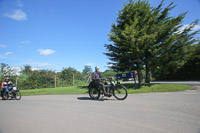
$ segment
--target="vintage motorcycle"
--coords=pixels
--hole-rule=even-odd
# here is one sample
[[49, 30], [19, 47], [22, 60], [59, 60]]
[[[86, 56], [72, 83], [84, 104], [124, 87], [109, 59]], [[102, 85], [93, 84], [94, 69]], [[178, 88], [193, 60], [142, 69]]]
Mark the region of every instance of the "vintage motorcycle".
[[[93, 99], [98, 100], [101, 94], [104, 94], [103, 91], [102, 87], [97, 83], [100, 82], [106, 81], [104, 82], [105, 90], [108, 95], [104, 95], [104, 96], [111, 97], [113, 95], [116, 99], [121, 100], [123, 100], [127, 98], [128, 94], [128, 92], [125, 86], [121, 85], [118, 81], [116, 85], [115, 82], [113, 78], [109, 78], [107, 79], [99, 79], [102, 81], [91, 81], [88, 87], [89, 89], [89, 96]], [[109, 81], [109, 85], [108, 83], [107, 81]]]
[[[18, 90], [16, 85], [13, 85], [11, 90], [10, 90], [6, 93], [4, 101], [5, 100], [6, 100], [10, 98], [12, 98], [13, 100], [13, 98], [17, 100], [20, 100], [21, 98], [21, 94], [19, 90]], [[4, 89], [3, 91], [2, 89], [1, 94], [2, 99], [3, 99], [3, 95]]]

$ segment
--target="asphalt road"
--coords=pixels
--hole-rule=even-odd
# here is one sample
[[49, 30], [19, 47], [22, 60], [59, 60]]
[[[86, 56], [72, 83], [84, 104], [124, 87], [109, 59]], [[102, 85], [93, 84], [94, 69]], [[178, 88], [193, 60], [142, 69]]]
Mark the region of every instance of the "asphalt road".
[[52, 96], [48, 95], [42, 96], [23, 96], [20, 101], [14, 100], [0, 101], [0, 133], [81, 133], [120, 133], [132, 133], [136, 132], [143, 133], [147, 132], [150, 133], [158, 133], [162, 132], [171, 133], [200, 133], [200, 90], [190, 90], [182, 92], [158, 93], [138, 94], [130, 94], [126, 100], [122, 101], [117, 101], [114, 97], [108, 98], [103, 98], [98, 101], [91, 100], [88, 95], [58, 95]]

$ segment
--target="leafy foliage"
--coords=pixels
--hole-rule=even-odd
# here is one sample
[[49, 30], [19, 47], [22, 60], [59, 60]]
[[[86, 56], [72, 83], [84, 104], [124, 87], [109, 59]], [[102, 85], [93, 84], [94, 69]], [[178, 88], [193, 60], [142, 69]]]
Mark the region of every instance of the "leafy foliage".
[[31, 66], [29, 65], [25, 65], [23, 69], [22, 67], [21, 73], [24, 74], [29, 74], [32, 70], [31, 71]]
[[58, 76], [61, 80], [61, 81], [64, 86], [69, 85], [73, 85], [73, 78], [75, 81], [75, 78], [77, 83], [77, 80], [83, 80], [83, 78], [80, 72], [74, 69], [75, 68], [67, 67], [69, 68], [64, 68], [60, 73], [59, 71]]
[[196, 42], [194, 37], [199, 31], [192, 32], [192, 29], [198, 24], [198, 20], [195, 21], [181, 31], [180, 29], [183, 27], [182, 22], [187, 13], [187, 12], [180, 14], [176, 17], [169, 16], [169, 11], [176, 7], [173, 4], [173, 2], [165, 8], [162, 8], [164, 1], [163, 1], [156, 7], [151, 6], [148, 1], [144, 1], [140, 0], [136, 2], [131, 0], [130, 0], [119, 13], [118, 17], [115, 22], [112, 26], [111, 31], [108, 35], [113, 44], [106, 44], [105, 46], [108, 51], [106, 54], [112, 62], [110, 62], [111, 68], [117, 71], [130, 71], [137, 70], [139, 79], [139, 83], [141, 83], [142, 75], [142, 70], [145, 70], [146, 74], [145, 82], [148, 83], [150, 82], [151, 72], [157, 79], [156, 74], [165, 74], [169, 77], [169, 73], [174, 72], [169, 70], [173, 68], [179, 68], [183, 66], [185, 62], [185, 55], [189, 52], [188, 48]]
[[86, 67], [85, 65], [82, 73], [83, 75], [87, 75], [92, 73], [92, 69], [91, 66], [86, 65]]
[[117, 73], [111, 70], [107, 70], [103, 72], [102, 71], [101, 76], [104, 78], [111, 78], [111, 77], [115, 78]]
[[3, 77], [7, 76], [11, 76], [15, 74], [14, 70], [7, 64], [3, 63], [1, 63], [0, 66], [0, 76]]
[[[195, 45], [194, 45], [189, 48], [191, 49], [187, 49], [191, 52], [186, 56], [185, 62], [182, 66], [182, 67], [176, 69], [175, 68], [176, 72], [171, 74], [172, 75], [166, 75], [165, 79], [169, 79], [174, 80], [178, 79], [181, 80], [199, 80], [200, 78], [200, 43]], [[161, 76], [162, 76], [162, 74], [158, 75]], [[160, 79], [162, 78], [160, 77], [159, 77]]]
[[30, 71], [32, 72], [24, 75], [19, 76], [18, 85], [21, 89], [30, 89], [41, 88], [54, 87], [54, 82], [55, 72], [48, 70], [39, 70], [41, 71], [36, 70], [34, 71]]

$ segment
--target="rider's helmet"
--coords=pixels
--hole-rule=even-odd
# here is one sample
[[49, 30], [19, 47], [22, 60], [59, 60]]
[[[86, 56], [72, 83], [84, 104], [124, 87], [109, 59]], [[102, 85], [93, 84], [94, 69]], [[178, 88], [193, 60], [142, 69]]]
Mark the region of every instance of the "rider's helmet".
[[96, 72], [98, 68], [99, 70], [99, 66], [96, 66], [95, 69]]
[[3, 80], [6, 82], [9, 82], [10, 79], [7, 77]]

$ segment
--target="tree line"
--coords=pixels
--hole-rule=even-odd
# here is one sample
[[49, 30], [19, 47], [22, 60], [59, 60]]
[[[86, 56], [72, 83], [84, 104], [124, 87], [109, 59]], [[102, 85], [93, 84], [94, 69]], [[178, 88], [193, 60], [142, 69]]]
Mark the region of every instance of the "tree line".
[[[23, 67], [22, 67], [20, 71], [18, 71], [7, 64], [3, 63], [1, 63], [0, 66], [0, 80], [3, 81], [5, 77], [9, 77], [14, 84], [18, 83], [17, 84], [20, 89], [31, 89], [44, 88], [63, 87], [75, 85], [89, 85], [87, 84], [91, 81], [92, 75], [92, 70], [91, 66], [87, 66], [87, 65], [84, 67], [82, 72], [80, 72], [77, 70], [71, 67], [62, 68], [64, 69], [60, 72], [56, 72], [51, 70], [32, 70], [31, 66], [30, 65], [26, 65]], [[117, 73], [111, 70], [107, 70], [101, 73], [103, 77], [115, 77], [116, 74]]]
[[[200, 80], [200, 40], [198, 36], [200, 30], [194, 30], [195, 26], [199, 26], [199, 19], [195, 20], [190, 24], [186, 26], [182, 24], [188, 12], [181, 13], [177, 16], [170, 16], [170, 11], [176, 7], [173, 2], [163, 8], [164, 0], [156, 7], [150, 5], [149, 1], [143, 0], [129, 0], [119, 12], [118, 16], [115, 22], [112, 24], [110, 33], [108, 34], [111, 44], [104, 44], [107, 51], [103, 54], [107, 55], [110, 60], [110, 70], [103, 71], [101, 76], [114, 77], [117, 73], [126, 72], [132, 72], [137, 71], [139, 83], [142, 83], [144, 78], [146, 83], [150, 83], [151, 80]], [[85, 85], [91, 75], [92, 70], [90, 66], [85, 66], [82, 73], [71, 67], [65, 68], [60, 72], [56, 72], [51, 70], [35, 70], [33, 71], [29, 65], [25, 65], [18, 78], [18, 83], [22, 89], [29, 89], [42, 88], [55, 87], [55, 82], [57, 87], [73, 85]], [[2, 81], [5, 76], [10, 76], [14, 82], [16, 80], [14, 75], [16, 75], [8, 64], [1, 63], [1, 70], [0, 77]]]

